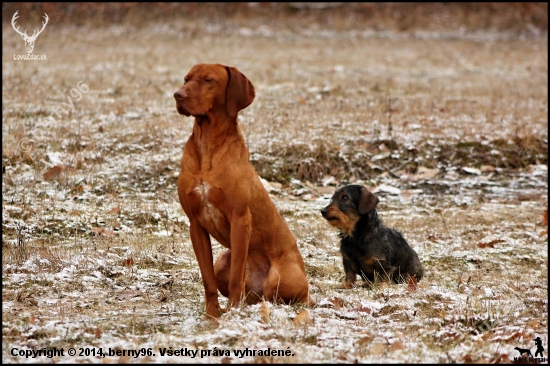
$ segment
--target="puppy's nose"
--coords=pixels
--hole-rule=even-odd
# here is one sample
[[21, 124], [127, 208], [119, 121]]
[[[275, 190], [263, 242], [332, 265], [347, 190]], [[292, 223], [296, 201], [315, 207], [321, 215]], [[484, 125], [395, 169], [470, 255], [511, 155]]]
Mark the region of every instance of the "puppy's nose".
[[187, 96], [184, 90], [180, 89], [174, 93], [174, 98], [177, 100], [183, 99]]
[[320, 211], [323, 216], [323, 217], [327, 217], [326, 216], [328, 213], [328, 207], [326, 207]]

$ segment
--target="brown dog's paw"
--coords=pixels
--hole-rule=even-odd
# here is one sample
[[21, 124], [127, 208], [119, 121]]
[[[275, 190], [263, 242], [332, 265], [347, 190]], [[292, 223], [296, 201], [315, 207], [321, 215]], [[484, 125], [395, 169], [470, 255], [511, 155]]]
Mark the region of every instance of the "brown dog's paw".
[[211, 306], [207, 306], [206, 314], [205, 315], [205, 319], [209, 319], [210, 320], [219, 318], [226, 310], [225, 310], [218, 305], [219, 306], [215, 306], [213, 305]]
[[215, 329], [219, 327], [220, 323], [219, 317], [216, 317], [211, 315], [205, 314], [203, 319], [204, 321], [208, 321], [213, 328]]

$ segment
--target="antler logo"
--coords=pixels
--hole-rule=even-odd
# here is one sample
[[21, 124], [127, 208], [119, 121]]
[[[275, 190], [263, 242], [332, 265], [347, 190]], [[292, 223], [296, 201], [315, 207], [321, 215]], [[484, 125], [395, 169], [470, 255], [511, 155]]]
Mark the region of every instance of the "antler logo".
[[26, 50], [29, 54], [33, 52], [35, 42], [38, 36], [45, 28], [47, 24], [49, 19], [46, 13], [44, 14], [45, 21], [41, 30], [39, 31], [35, 29], [32, 36], [29, 37], [26, 33], [26, 29], [24, 32], [19, 31], [19, 25], [16, 29], [16, 20], [19, 16], [17, 15], [19, 11], [16, 11], [12, 18], [11, 24], [15, 31], [20, 34], [23, 39], [25, 43]]

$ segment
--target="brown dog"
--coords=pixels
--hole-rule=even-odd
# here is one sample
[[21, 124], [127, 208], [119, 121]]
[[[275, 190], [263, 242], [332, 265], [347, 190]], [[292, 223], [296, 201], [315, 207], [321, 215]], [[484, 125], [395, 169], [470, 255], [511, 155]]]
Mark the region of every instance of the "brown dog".
[[[304, 302], [309, 300], [308, 284], [303, 260], [293, 236], [262, 184], [249, 160], [249, 153], [237, 122], [237, 113], [251, 104], [255, 96], [254, 86], [237, 68], [216, 64], [198, 64], [191, 69], [185, 78], [185, 84], [174, 94], [178, 114], [195, 117], [193, 131], [185, 147], [178, 182], [178, 195], [183, 209], [190, 221], [190, 234], [205, 289], [206, 305], [206, 316], [219, 317], [221, 312], [218, 300], [218, 291], [228, 298], [229, 307], [237, 305], [241, 300], [251, 303], [258, 302], [262, 297], [270, 301], [290, 303], [296, 301]], [[228, 249], [213, 263], [210, 235]]]

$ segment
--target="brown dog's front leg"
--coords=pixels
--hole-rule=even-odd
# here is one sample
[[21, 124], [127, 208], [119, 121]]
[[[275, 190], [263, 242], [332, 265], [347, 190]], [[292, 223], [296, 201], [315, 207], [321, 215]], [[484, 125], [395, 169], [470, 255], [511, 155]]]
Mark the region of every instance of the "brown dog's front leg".
[[251, 229], [251, 214], [247, 207], [246, 212], [240, 215], [234, 213], [231, 223], [231, 263], [228, 288], [229, 295], [228, 298], [229, 306], [236, 306], [245, 296], [245, 277], [246, 265], [248, 257], [248, 253]]
[[205, 291], [206, 307], [206, 316], [217, 318], [221, 316], [221, 312], [218, 300], [218, 291], [214, 271], [212, 249], [209, 235], [205, 229], [201, 227], [199, 223], [193, 220], [190, 224], [190, 234], [193, 247], [198, 262]]

